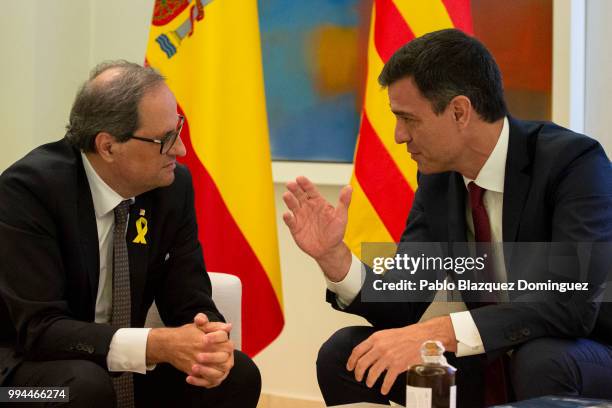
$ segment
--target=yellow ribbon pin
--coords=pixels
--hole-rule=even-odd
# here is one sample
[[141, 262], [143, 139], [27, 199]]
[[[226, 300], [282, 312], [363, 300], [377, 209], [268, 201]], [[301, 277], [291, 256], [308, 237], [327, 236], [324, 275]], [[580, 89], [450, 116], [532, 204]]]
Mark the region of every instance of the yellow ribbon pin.
[[141, 216], [140, 218], [136, 220], [136, 224], [137, 234], [136, 238], [133, 241], [133, 243], [143, 244], [147, 244], [145, 236], [147, 234], [148, 230], [147, 223], [147, 219]]

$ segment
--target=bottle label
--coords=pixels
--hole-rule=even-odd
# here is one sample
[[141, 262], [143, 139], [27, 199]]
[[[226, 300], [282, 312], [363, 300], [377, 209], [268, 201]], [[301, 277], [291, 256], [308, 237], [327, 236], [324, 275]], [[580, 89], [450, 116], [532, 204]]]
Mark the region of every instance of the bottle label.
[[414, 387], [408, 385], [406, 388], [406, 408], [432, 408], [432, 389], [423, 387]]
[[[406, 408], [432, 408], [432, 389], [423, 387], [414, 387], [408, 385], [406, 393]], [[449, 398], [449, 408], [456, 408], [456, 386], [454, 385], [450, 387]]]

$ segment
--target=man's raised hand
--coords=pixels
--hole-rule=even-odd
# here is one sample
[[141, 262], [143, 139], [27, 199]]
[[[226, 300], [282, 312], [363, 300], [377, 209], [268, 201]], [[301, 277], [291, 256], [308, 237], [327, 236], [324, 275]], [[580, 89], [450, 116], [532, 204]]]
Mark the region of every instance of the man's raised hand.
[[298, 247], [317, 261], [328, 278], [333, 281], [339, 281], [345, 276], [349, 268], [351, 259], [350, 252], [343, 241], [348, 218], [348, 208], [350, 203], [352, 190], [350, 186], [346, 186], [341, 190], [336, 208], [330, 204], [319, 192], [311, 181], [305, 177], [301, 176], [294, 181], [287, 183], [287, 191], [283, 195], [283, 199], [289, 210], [283, 214], [283, 218], [291, 233]]

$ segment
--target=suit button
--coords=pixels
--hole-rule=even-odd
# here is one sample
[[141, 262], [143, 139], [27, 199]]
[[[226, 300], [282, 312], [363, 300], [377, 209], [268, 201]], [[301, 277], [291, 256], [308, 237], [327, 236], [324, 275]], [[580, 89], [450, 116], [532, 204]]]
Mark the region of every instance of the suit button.
[[521, 334], [526, 337], [530, 336], [531, 334], [531, 332], [529, 328], [524, 328], [521, 330]]

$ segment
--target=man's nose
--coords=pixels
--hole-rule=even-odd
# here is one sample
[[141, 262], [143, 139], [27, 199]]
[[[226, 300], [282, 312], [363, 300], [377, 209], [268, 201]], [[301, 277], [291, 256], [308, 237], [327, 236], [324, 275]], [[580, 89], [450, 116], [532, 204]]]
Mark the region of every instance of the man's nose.
[[168, 155], [180, 157], [184, 157], [186, 154], [186, 148], [183, 142], [182, 141], [182, 137], [179, 135], [177, 139], [172, 147], [168, 152]]
[[395, 141], [397, 144], [401, 144], [410, 142], [412, 139], [407, 129], [398, 124], [397, 124], [395, 128], [395, 132], [394, 135]]

